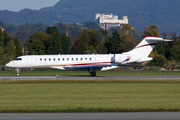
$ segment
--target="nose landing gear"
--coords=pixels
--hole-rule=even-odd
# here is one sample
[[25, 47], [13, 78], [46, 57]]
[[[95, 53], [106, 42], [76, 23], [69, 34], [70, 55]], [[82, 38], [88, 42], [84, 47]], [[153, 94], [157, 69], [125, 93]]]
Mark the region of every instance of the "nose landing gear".
[[16, 76], [20, 76], [19, 70], [20, 71], [19, 69], [16, 69], [17, 74], [16, 75]]

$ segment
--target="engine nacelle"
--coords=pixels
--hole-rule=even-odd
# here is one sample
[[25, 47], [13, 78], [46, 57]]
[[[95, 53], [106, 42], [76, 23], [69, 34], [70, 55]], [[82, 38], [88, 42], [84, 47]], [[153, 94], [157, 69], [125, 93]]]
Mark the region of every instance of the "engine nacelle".
[[128, 55], [119, 54], [117, 55], [116, 53], [114, 60], [115, 63], [121, 63], [130, 58]]
[[150, 57], [141, 57], [139, 61], [138, 62], [138, 63], [143, 62], [150, 61], [154, 59]]
[[139, 56], [130, 55], [116, 54], [114, 60], [115, 63], [122, 64], [134, 63], [138, 63], [143, 62], [150, 61], [154, 58], [147, 57], [143, 57]]
[[130, 56], [128, 60], [127, 58], [122, 64], [133, 63], [135, 63], [139, 61], [140, 59], [140, 57], [138, 56]]

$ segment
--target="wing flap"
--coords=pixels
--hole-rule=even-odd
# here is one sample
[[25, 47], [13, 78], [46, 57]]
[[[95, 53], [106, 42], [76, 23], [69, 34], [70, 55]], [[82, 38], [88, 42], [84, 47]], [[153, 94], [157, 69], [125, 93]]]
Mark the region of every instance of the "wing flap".
[[118, 64], [107, 64], [103, 65], [92, 65], [78, 66], [67, 66], [63, 68], [75, 69], [88, 68], [97, 68], [111, 66], [116, 66]]

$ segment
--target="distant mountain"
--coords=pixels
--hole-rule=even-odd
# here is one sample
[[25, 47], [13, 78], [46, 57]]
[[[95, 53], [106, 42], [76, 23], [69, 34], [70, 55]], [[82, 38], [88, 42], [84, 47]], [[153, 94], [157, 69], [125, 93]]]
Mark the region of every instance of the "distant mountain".
[[123, 16], [128, 16], [129, 22], [129, 24], [136, 28], [143, 31], [143, 27], [148, 25], [155, 24], [158, 26], [161, 35], [163, 31], [164, 32], [169, 34], [176, 32], [179, 36], [180, 34], [180, 22], [179, 24], [180, 18], [180, 1], [178, 0], [60, 0], [59, 2], [52, 7], [50, 7], [44, 8], [40, 10], [36, 10], [24, 9], [18, 12], [13, 12], [5, 10], [4, 11], [0, 11], [0, 20], [10, 24], [25, 24], [26, 22], [31, 23], [42, 23], [48, 25], [53, 25], [58, 22], [67, 23], [81, 23], [85, 22], [89, 20], [94, 21], [96, 12], [97, 13], [112, 13], [119, 16], [119, 19], [122, 19]]

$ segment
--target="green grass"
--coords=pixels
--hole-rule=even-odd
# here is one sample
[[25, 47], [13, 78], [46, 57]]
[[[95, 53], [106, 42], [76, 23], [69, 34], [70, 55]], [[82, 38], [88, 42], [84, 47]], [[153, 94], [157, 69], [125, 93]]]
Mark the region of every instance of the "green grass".
[[[47, 75], [47, 76], [51, 75], [55, 76], [53, 75], [91, 75], [86, 71], [64, 71], [52, 69], [35, 69], [37, 70], [29, 71], [20, 71], [21, 76], [26, 76], [26, 75], [30, 76], [43, 75]], [[180, 75], [180, 71], [97, 71], [97, 75]], [[16, 71], [0, 71], [0, 76], [12, 76], [16, 75]]]
[[0, 112], [97, 112], [132, 111], [180, 111], [180, 93], [179, 95], [180, 87], [180, 81], [166, 81], [168, 80], [160, 81], [148, 81], [146, 82], [142, 80], [137, 81], [133, 80], [129, 81], [117, 80], [113, 81], [109, 80], [105, 81], [100, 80], [98, 81], [88, 81], [84, 80], [78, 81], [60, 81], [56, 80], [24, 81], [13, 81], [7, 80], [0, 82]]

